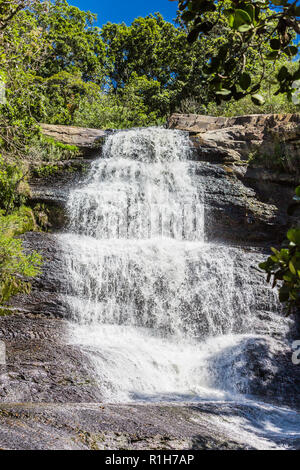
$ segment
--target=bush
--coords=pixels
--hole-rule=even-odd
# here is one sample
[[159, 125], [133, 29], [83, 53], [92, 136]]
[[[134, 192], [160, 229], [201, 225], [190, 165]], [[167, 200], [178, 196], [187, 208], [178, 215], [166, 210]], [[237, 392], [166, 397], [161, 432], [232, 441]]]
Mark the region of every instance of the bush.
[[41, 135], [33, 139], [29, 148], [27, 152], [31, 161], [44, 161], [49, 162], [65, 160], [69, 160], [77, 157], [80, 152], [77, 146], [73, 145], [65, 144], [57, 141], [50, 137], [46, 137]]
[[165, 120], [158, 112], [153, 110], [158, 106], [153, 104], [156, 99], [163, 100], [163, 94], [160, 93], [160, 84], [153, 80], [149, 80], [144, 76], [139, 76], [133, 73], [131, 78], [122, 90], [117, 93], [111, 92], [98, 94], [92, 98], [88, 98], [83, 99], [74, 115], [74, 125], [86, 127], [92, 127], [104, 129], [121, 129], [135, 127], [141, 127], [162, 124]]
[[19, 205], [24, 203], [26, 199], [29, 194], [29, 187], [26, 183], [26, 172], [21, 166], [16, 163], [8, 163], [0, 154], [0, 208], [4, 209], [6, 214], [7, 214], [12, 210], [15, 205]]
[[21, 293], [29, 293], [31, 288], [29, 278], [39, 274], [42, 261], [41, 256], [36, 252], [27, 255], [23, 252], [22, 241], [14, 237], [30, 230], [35, 229], [35, 223], [33, 214], [30, 208], [22, 207], [10, 215], [5, 217], [0, 211], [0, 305], [6, 305], [11, 296]]

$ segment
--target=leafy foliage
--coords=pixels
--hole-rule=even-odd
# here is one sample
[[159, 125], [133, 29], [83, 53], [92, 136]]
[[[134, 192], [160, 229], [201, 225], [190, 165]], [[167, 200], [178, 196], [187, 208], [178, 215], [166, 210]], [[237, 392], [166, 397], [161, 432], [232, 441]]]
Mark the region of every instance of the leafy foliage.
[[[295, 35], [300, 33], [299, 19], [300, 15], [300, 9], [296, 1], [280, 0], [247, 1], [225, 0], [220, 1], [208, 0], [203, 1], [195, 0], [178, 0], [181, 21], [185, 24], [188, 30], [187, 40], [192, 44], [196, 42], [199, 36], [203, 38], [211, 36], [218, 36], [220, 40], [218, 48], [211, 53], [206, 53], [206, 69], [207, 77], [215, 94], [215, 98], [218, 103], [231, 99], [239, 100], [250, 94], [252, 101], [256, 106], [264, 103], [263, 97], [259, 92], [263, 81], [267, 76], [269, 67], [268, 63], [274, 64], [281, 58], [291, 59], [299, 54], [298, 44], [294, 42]], [[300, 79], [300, 68], [291, 73], [286, 65], [282, 65], [276, 76], [277, 87], [276, 94], [286, 93], [291, 100], [293, 92], [297, 87], [296, 81]], [[251, 57], [250, 50], [258, 51], [258, 59], [259, 73], [255, 77], [251, 72]]]
[[0, 211], [0, 305], [6, 305], [11, 296], [20, 293], [26, 293], [30, 292], [30, 285], [29, 278], [37, 275], [40, 271], [41, 257], [38, 253], [34, 252], [29, 255], [24, 254], [22, 247], [22, 241], [14, 237], [34, 227], [34, 218], [30, 209], [22, 207], [9, 216], [5, 216]]
[[[291, 228], [287, 234], [287, 239], [280, 250], [273, 248], [272, 249], [273, 254], [264, 262], [258, 266], [267, 273], [267, 279], [268, 283], [272, 278], [273, 286], [274, 288], [280, 282], [279, 297], [280, 301], [287, 305], [288, 309], [288, 313], [300, 311], [300, 228]], [[294, 203], [291, 208], [290, 213], [299, 205], [300, 208], [300, 185], [296, 189], [296, 194], [294, 198]]]
[[1, 196], [0, 201], [0, 207], [5, 210], [5, 213], [8, 214], [15, 205], [19, 205], [24, 203], [28, 194], [29, 189], [24, 180], [26, 177], [26, 173], [21, 169], [23, 168], [16, 163], [11, 164], [5, 161], [3, 157], [0, 154], [0, 192]]
[[[26, 199], [28, 192], [28, 188], [24, 180], [26, 176], [21, 167], [16, 163], [8, 163], [0, 155], [0, 192], [1, 196], [0, 201], [0, 228], [0, 305], [6, 304], [11, 296], [22, 292], [27, 294], [30, 290], [30, 283], [27, 278], [38, 274], [41, 263], [41, 257], [35, 252], [30, 255], [24, 254], [22, 247], [22, 241], [14, 237], [28, 231], [37, 229], [34, 215], [32, 210], [22, 205]], [[18, 209], [14, 208], [20, 206]]]
[[93, 127], [105, 129], [114, 128], [120, 128], [141, 127], [149, 125], [161, 124], [161, 114], [158, 110], [154, 111], [155, 107], [153, 103], [160, 99], [160, 85], [158, 81], [147, 79], [146, 76], [138, 76], [134, 71], [131, 77], [127, 84], [117, 92], [108, 95], [103, 93], [99, 94], [95, 100], [88, 97], [81, 101], [79, 108], [74, 117], [74, 124], [86, 127]]

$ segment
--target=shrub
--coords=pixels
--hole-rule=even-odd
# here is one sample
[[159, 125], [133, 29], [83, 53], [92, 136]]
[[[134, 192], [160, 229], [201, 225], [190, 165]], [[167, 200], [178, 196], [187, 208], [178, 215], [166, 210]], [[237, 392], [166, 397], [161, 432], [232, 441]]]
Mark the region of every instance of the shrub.
[[3, 216], [3, 210], [0, 214], [0, 305], [6, 305], [11, 296], [21, 293], [29, 293], [31, 288], [30, 277], [35, 276], [39, 274], [42, 261], [41, 256], [36, 252], [26, 255], [22, 249], [22, 240], [14, 237], [35, 228], [35, 222], [31, 209], [22, 206], [19, 210], [8, 216]]
[[[273, 254], [264, 262], [258, 266], [267, 273], [267, 282], [273, 281], [273, 288], [280, 282], [279, 295], [279, 300], [286, 305], [288, 314], [294, 312], [300, 312], [300, 227], [290, 228], [287, 234], [287, 240], [285, 240], [281, 249], [279, 250], [271, 248]], [[296, 195], [294, 198], [295, 201], [290, 210], [293, 211], [296, 206], [300, 204], [300, 186], [298, 186], [296, 190]]]

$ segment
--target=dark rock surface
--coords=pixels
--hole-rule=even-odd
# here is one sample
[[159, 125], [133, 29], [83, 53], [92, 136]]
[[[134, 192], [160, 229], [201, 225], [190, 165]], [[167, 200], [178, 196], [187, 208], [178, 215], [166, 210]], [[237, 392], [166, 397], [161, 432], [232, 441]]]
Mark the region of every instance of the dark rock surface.
[[22, 237], [24, 249], [28, 252], [37, 251], [42, 255], [43, 259], [42, 274], [32, 280], [32, 289], [30, 295], [20, 294], [11, 299], [10, 306], [19, 313], [26, 314], [32, 314], [44, 317], [68, 318], [69, 314], [68, 310], [61, 294], [65, 294], [67, 287], [67, 280], [64, 274], [63, 256], [61, 247], [55, 234], [38, 232], [29, 232]]
[[296, 391], [300, 389], [300, 366], [292, 363], [292, 356], [293, 352], [292, 345], [279, 340], [275, 341], [270, 337], [266, 336], [262, 337], [256, 336], [245, 336], [235, 347], [231, 348], [229, 354], [224, 353], [215, 355], [211, 366], [214, 373], [214, 385], [218, 387], [219, 383], [225, 384], [226, 390], [236, 393], [261, 397], [265, 400], [272, 400], [280, 404], [289, 405], [300, 409], [300, 398]]
[[205, 409], [201, 415], [201, 407], [193, 406], [144, 405], [122, 405], [78, 404], [74, 405], [66, 404], [62, 406], [53, 404], [44, 405], [32, 404], [0, 404], [0, 449], [31, 449], [35, 450], [46, 449], [57, 449], [120, 450], [135, 450], [152, 449], [163, 450], [174, 449], [178, 450], [191, 449], [241, 449], [250, 447], [238, 440], [229, 440], [225, 433], [211, 422], [208, 430], [209, 420]]
[[39, 318], [32, 315], [27, 317], [15, 315], [13, 316], [0, 317], [0, 340], [4, 342], [6, 347], [6, 366], [0, 366], [0, 402], [88, 402], [102, 399], [99, 388], [92, 379], [91, 367], [88, 360], [78, 347], [68, 344], [68, 323], [61, 320]]
[[286, 210], [290, 200], [287, 196], [285, 187], [280, 189], [276, 186], [273, 191], [269, 184], [269, 196], [262, 197], [262, 192], [252, 187], [244, 180], [240, 179], [232, 172], [225, 169], [221, 166], [206, 162], [191, 162], [191, 171], [194, 176], [194, 181], [203, 197], [205, 208], [205, 233], [207, 241], [217, 241], [241, 244], [263, 244], [267, 241], [278, 242], [282, 239], [286, 231], [289, 221]]

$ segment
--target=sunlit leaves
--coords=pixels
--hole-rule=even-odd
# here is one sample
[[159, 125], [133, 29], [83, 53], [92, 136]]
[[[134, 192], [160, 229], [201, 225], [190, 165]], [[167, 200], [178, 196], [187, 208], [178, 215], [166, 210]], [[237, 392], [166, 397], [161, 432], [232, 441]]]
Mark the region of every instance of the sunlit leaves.
[[[227, 99], [228, 95], [220, 90], [231, 90], [232, 97], [239, 99], [247, 94], [252, 95], [252, 101], [258, 106], [264, 103], [263, 99], [256, 92], [260, 89], [262, 81], [265, 77], [266, 61], [276, 63], [282, 56], [292, 60], [297, 56], [299, 49], [298, 45], [294, 42], [295, 34], [300, 32], [298, 17], [300, 12], [300, 7], [285, 0], [277, 0], [276, 2], [255, 0], [242, 2], [237, 2], [233, 0], [219, 1], [213, 3], [217, 10], [214, 18], [207, 6], [211, 2], [191, 0], [183, 2], [179, 0], [179, 5], [182, 12], [181, 19], [188, 25], [188, 43], [194, 43], [200, 36], [207, 35], [218, 36], [221, 25], [229, 31], [225, 44], [229, 53], [234, 56], [235, 61], [230, 70], [227, 65], [228, 61], [221, 58], [216, 66], [213, 62], [216, 52], [210, 57], [211, 67], [209, 80], [212, 88], [215, 92], [217, 103], [222, 99]], [[252, 80], [245, 79], [246, 70], [249, 64], [246, 51], [252, 48], [258, 50], [260, 55], [261, 79], [254, 84]], [[282, 71], [278, 76], [279, 86], [277, 94], [284, 93], [291, 99], [292, 83], [300, 77], [290, 76]], [[239, 85], [244, 93], [232, 91], [232, 87]], [[276, 11], [272, 10], [276, 4]], [[294, 104], [299, 102], [294, 99]]]

